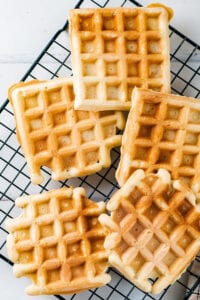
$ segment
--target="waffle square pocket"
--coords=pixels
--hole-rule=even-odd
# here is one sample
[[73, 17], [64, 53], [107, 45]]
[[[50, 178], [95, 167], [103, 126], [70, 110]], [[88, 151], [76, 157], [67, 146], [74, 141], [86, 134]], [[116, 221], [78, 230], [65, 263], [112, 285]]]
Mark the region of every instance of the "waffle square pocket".
[[75, 108], [87, 110], [108, 110], [112, 109], [125, 110], [130, 109], [131, 103], [131, 95], [132, 91], [135, 86], [166, 92], [170, 92], [170, 72], [169, 49], [168, 11], [162, 7], [149, 7], [145, 8], [114, 8], [92, 9], [75, 9], [70, 11], [70, 35], [72, 54], [72, 65], [75, 87]]

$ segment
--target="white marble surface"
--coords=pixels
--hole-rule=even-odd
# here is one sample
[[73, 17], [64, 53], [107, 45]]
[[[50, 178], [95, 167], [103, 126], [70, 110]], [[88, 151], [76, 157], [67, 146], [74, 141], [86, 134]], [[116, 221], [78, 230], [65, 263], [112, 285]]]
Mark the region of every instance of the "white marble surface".
[[[7, 88], [13, 83], [19, 80], [33, 61], [57, 29], [63, 25], [68, 15], [68, 10], [78, 2], [74, 0], [36, 0], [32, 1], [20, 0], [0, 0], [0, 11], [1, 11], [0, 26], [0, 103], [3, 102], [7, 94]], [[200, 44], [200, 20], [199, 16], [200, 4], [200, 0], [178, 0], [174, 1], [170, 0], [163, 0], [162, 3], [172, 6], [175, 14], [171, 24], [195, 41]], [[151, 0], [141, 0], [142, 5], [152, 2]], [[106, 1], [102, 0], [102, 3]]]
[[[0, 0], [0, 11], [1, 11], [0, 26], [0, 104], [2, 104], [6, 97], [8, 87], [13, 83], [19, 80], [52, 36], [56, 30], [62, 27], [68, 15], [68, 10], [75, 5], [78, 1], [70, 0], [36, 0], [32, 1], [22, 0]], [[173, 6], [175, 14], [171, 24], [195, 41], [200, 44], [200, 17], [199, 19], [200, 4], [200, 0], [163, 0], [162, 3]], [[23, 300], [34, 299], [24, 294], [24, 289], [27, 284], [28, 280], [23, 278], [16, 280], [12, 274], [11, 267], [0, 259], [0, 299], [12, 300], [17, 299]], [[56, 299], [52, 296], [39, 296], [37, 300]], [[165, 300], [177, 300], [177, 296], [171, 294], [169, 299]], [[146, 4], [152, 1], [141, 0], [141, 4]], [[83, 300], [88, 298], [84, 296]]]

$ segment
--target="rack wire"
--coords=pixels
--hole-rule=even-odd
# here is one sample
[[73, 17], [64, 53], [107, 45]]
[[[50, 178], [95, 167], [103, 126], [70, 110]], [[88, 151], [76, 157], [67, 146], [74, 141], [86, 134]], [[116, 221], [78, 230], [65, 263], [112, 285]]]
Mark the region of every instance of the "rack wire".
[[[6, 219], [15, 217], [19, 212], [14, 203], [14, 199], [19, 196], [38, 193], [55, 188], [72, 185], [85, 187], [89, 196], [98, 201], [103, 199], [107, 201], [118, 187], [114, 177], [119, 158], [119, 149], [112, 150], [112, 163], [111, 167], [93, 175], [80, 178], [70, 179], [63, 182], [53, 182], [50, 178], [50, 171], [44, 167], [45, 182], [41, 185], [33, 186], [30, 181], [25, 160], [16, 140], [16, 136], [14, 120], [12, 110], [7, 99], [4, 104], [0, 107], [0, 130], [1, 134], [0, 145], [0, 184], [1, 188], [0, 193], [0, 258], [12, 266], [12, 262], [8, 259], [7, 253], [5, 248], [7, 232], [5, 228], [5, 223]], [[55, 298], [62, 299], [90, 299], [94, 300], [99, 299], [119, 300], [124, 299], [128, 299], [147, 300], [152, 299], [158, 300], [163, 299], [167, 300], [184, 299], [189, 299], [190, 296], [200, 284], [200, 277], [191, 272], [191, 265], [183, 276], [174, 284], [157, 296], [143, 292], [138, 289], [115, 270], [110, 268], [109, 272], [113, 279], [107, 286], [87, 291], [76, 295], [66, 296], [55, 295]], [[171, 54], [171, 74], [172, 92], [184, 95], [198, 98], [200, 91], [200, 64], [197, 63], [200, 58], [200, 46], [185, 36], [174, 28], [170, 26]], [[62, 29], [58, 30], [21, 80], [23, 81], [35, 79], [51, 79], [55, 77], [70, 76], [72, 72], [71, 68], [69, 43], [68, 34], [68, 22], [67, 20]], [[138, 2], [131, 0], [80, 0], [75, 7], [93, 7], [122, 6], [126, 7], [141, 6]], [[187, 279], [189, 275], [193, 277], [193, 286], [187, 287]], [[199, 261], [200, 257], [195, 258]]]

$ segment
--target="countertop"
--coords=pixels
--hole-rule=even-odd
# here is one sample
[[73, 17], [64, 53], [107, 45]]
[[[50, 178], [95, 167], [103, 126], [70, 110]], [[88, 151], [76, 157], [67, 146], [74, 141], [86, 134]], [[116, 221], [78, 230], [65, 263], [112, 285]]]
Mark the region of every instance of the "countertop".
[[[77, 1], [73, 0], [50, 0], [38, 0], [30, 1], [20, 0], [16, 1], [12, 0], [0, 0], [0, 9], [1, 13], [0, 24], [0, 103], [1, 104], [7, 96], [7, 88], [13, 83], [19, 81], [25, 72], [55, 32], [58, 29], [63, 25], [68, 16], [68, 12], [70, 8], [74, 7]], [[171, 24], [186, 35], [195, 41], [200, 44], [200, 23], [199, 12], [200, 4], [199, 0], [178, 0], [174, 1], [170, 0], [164, 0], [159, 2], [161, 2], [173, 7], [174, 11], [174, 17]], [[140, 2], [144, 5], [153, 1], [141, 0]], [[112, 3], [117, 3], [118, 1], [112, 1]], [[106, 2], [102, 0], [98, 2]]]
[[[69, 9], [75, 6], [78, 1], [60, 0], [36, 0], [32, 1], [20, 0], [0, 0], [0, 11], [1, 11], [0, 26], [0, 106], [6, 98], [8, 87], [13, 83], [19, 81], [25, 72], [55, 32], [62, 27], [68, 16]], [[191, 39], [200, 45], [200, 17], [199, 19], [200, 4], [200, 0], [163, 0], [162, 3], [173, 7], [174, 11], [174, 17], [171, 24]], [[24, 289], [29, 280], [24, 278], [18, 280], [13, 276], [11, 267], [0, 259], [0, 299], [12, 300], [15, 299], [25, 300], [34, 299], [24, 294]], [[36, 300], [55, 299], [53, 296], [39, 296]], [[153, 1], [141, 0], [139, 3], [146, 4]], [[178, 300], [171, 295], [169, 300]], [[199, 60], [195, 63], [199, 64]], [[102, 3], [106, 1], [102, 0]], [[115, 3], [115, 1], [110, 2]]]

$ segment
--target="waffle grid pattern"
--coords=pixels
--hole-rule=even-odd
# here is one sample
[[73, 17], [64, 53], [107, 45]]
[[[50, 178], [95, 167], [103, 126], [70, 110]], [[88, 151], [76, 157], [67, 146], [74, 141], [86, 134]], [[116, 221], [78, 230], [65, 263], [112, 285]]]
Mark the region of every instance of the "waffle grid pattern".
[[[117, 187], [117, 182], [113, 179], [119, 159], [119, 151], [115, 149], [111, 151], [113, 162], [111, 167], [94, 175], [70, 180], [55, 184], [50, 178], [50, 171], [43, 167], [43, 172], [45, 179], [42, 185], [32, 187], [30, 180], [26, 164], [20, 148], [17, 144], [12, 110], [7, 100], [0, 109], [0, 129], [2, 133], [0, 140], [0, 149], [1, 153], [0, 158], [0, 181], [1, 185], [0, 198], [0, 258], [3, 263], [12, 264], [7, 256], [5, 243], [7, 235], [5, 227], [5, 221], [16, 216], [18, 211], [13, 201], [17, 196], [38, 193], [59, 187], [72, 185], [85, 187], [88, 192], [88, 196], [97, 199], [109, 199]], [[65, 299], [69, 300], [87, 299], [95, 300], [100, 299], [134, 299], [134, 297], [139, 300], [167, 300], [177, 290], [183, 299], [187, 300], [200, 283], [200, 278], [189, 267], [184, 276], [179, 279], [175, 284], [164, 291], [157, 298], [151, 294], [140, 291], [114, 269], [110, 269], [109, 273], [112, 275], [113, 280], [104, 287], [97, 289], [93, 289], [80, 294], [69, 296], [56, 296], [54, 297], [61, 300]], [[178, 31], [170, 26], [171, 60], [172, 91], [184, 95], [198, 98], [200, 94], [200, 67], [193, 62], [193, 58], [200, 55], [200, 47], [194, 42]], [[68, 28], [68, 22], [57, 32], [21, 80], [43, 79], [47, 80], [56, 77], [61, 77], [71, 75], [71, 69], [69, 39], [66, 29]], [[77, 7], [87, 8], [88, 7], [97, 7], [116, 6], [131, 7], [140, 6], [139, 3], [133, 0], [88, 0], [82, 1], [77, 2]], [[187, 284], [187, 278], [189, 274], [193, 279], [193, 285], [189, 287]], [[197, 255], [198, 262], [200, 258]]]
[[71, 24], [71, 45], [73, 49], [72, 65], [74, 63], [74, 78], [76, 85], [76, 90], [75, 107], [81, 109], [112, 109], [113, 106], [119, 109], [130, 109], [131, 95], [134, 86], [142, 87], [165, 92], [170, 92], [169, 63], [167, 52], [169, 51], [168, 38], [168, 18], [165, 10], [158, 8], [151, 9], [151, 11], [136, 9], [132, 11], [129, 9], [107, 9], [106, 11], [86, 10], [76, 10], [72, 11], [70, 16]]
[[111, 163], [110, 154], [110, 149], [121, 144], [121, 135], [117, 134], [117, 129], [123, 129], [125, 122], [123, 113], [110, 111], [106, 113], [104, 112], [98, 112], [76, 111], [73, 109], [74, 97], [73, 87], [71, 79], [57, 79], [57, 80], [45, 82], [36, 82], [25, 84], [21, 83], [11, 88], [10, 97], [14, 109], [18, 135], [18, 139], [26, 156], [30, 170], [32, 182], [37, 184], [43, 182], [43, 177], [40, 171], [41, 166], [48, 166], [52, 171], [52, 178], [56, 180], [63, 180], [67, 178], [81, 176], [99, 171], [104, 167], [108, 167]]
[[123, 139], [122, 153], [119, 166], [117, 172], [117, 177], [121, 186], [127, 179], [135, 169], [142, 168], [149, 172], [164, 168], [171, 171], [173, 179], [182, 179], [188, 184], [198, 193], [200, 189], [198, 184], [200, 175], [200, 171], [198, 166], [200, 158], [200, 143], [199, 139], [200, 131], [200, 103], [195, 99], [190, 99], [174, 95], [163, 96], [155, 93], [153, 99], [147, 90], [136, 90], [134, 94], [134, 104], [129, 116], [129, 118]]
[[[24, 276], [30, 276], [34, 283], [26, 289], [29, 294], [39, 294], [43, 292], [50, 293], [59, 289], [61, 294], [66, 289], [68, 293], [77, 291], [78, 286], [80, 290], [102, 284], [109, 281], [109, 276], [103, 273], [106, 269], [107, 265], [107, 254], [103, 247], [105, 232], [99, 223], [97, 217], [106, 210], [104, 202], [94, 203], [86, 198], [84, 188], [69, 189], [64, 188], [61, 190], [56, 190], [40, 195], [21, 197], [16, 200], [16, 204], [24, 210], [21, 216], [7, 222], [10, 233], [8, 240], [8, 250], [14, 262], [14, 274], [19, 277]], [[68, 287], [68, 291], [66, 288], [66, 282]]]
[[186, 186], [180, 184], [177, 188], [174, 181], [173, 185], [164, 183], [161, 176], [157, 175], [145, 177], [144, 171], [137, 170], [116, 194], [111, 199], [106, 206], [111, 212], [111, 216], [101, 215], [100, 218], [101, 223], [107, 227], [110, 232], [106, 238], [105, 245], [108, 249], [112, 249], [109, 258], [111, 264], [124, 274], [138, 286], [149, 292], [159, 293], [165, 287], [176, 279], [176, 278], [199, 251], [200, 247], [200, 231], [199, 222], [200, 214], [186, 197], [188, 193]]

